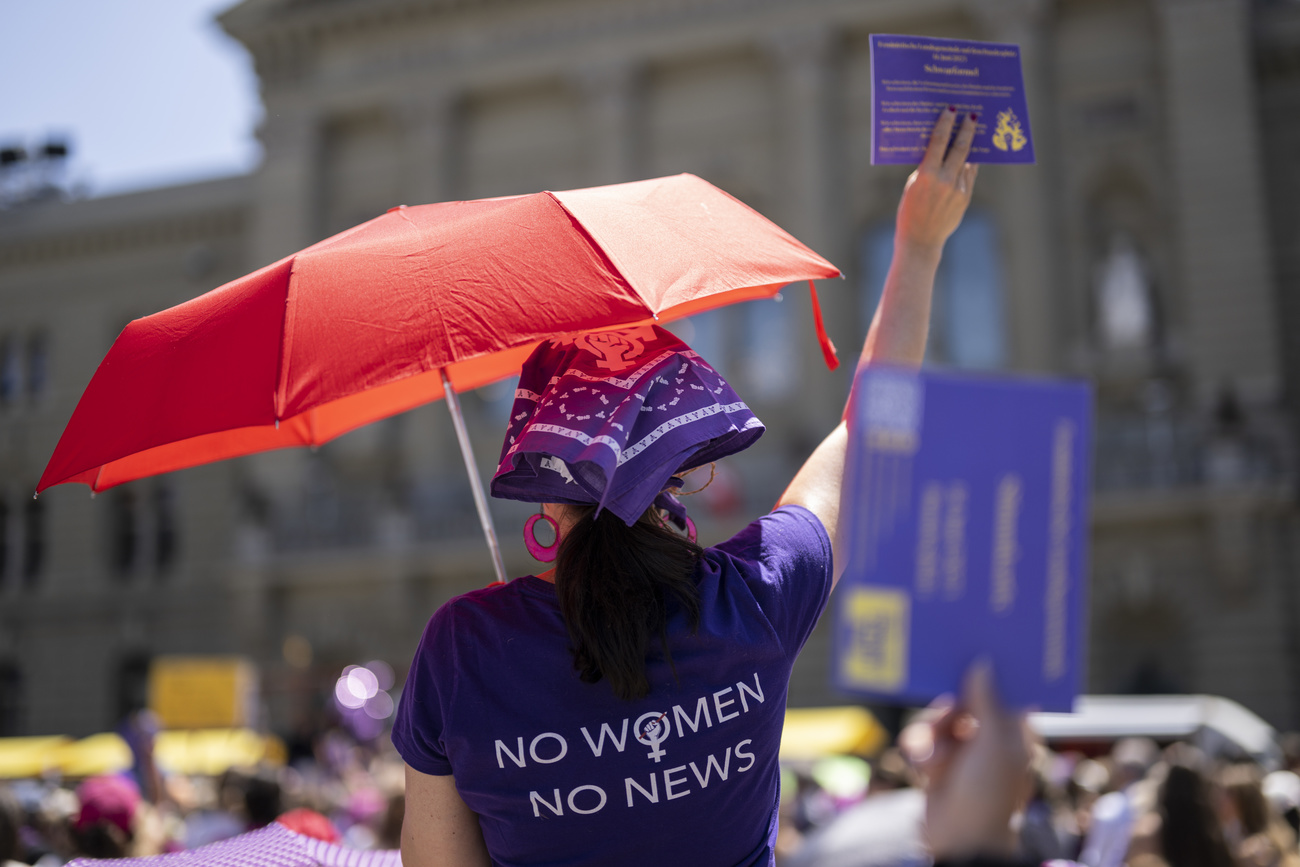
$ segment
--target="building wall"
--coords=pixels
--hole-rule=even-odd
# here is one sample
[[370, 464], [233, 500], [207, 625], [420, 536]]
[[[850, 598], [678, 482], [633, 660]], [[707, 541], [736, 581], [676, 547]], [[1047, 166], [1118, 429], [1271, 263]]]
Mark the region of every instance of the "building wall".
[[[984, 284], [955, 269], [944, 277], [945, 308], [978, 289], [996, 300], [1000, 367], [1091, 378], [1099, 394], [1090, 689], [1208, 691], [1239, 699], [1279, 725], [1300, 726], [1296, 525], [1289, 483], [1294, 436], [1283, 384], [1297, 382], [1294, 345], [1277, 324], [1293, 314], [1295, 196], [1282, 194], [1294, 124], [1284, 121], [1300, 76], [1276, 27], [1258, 26], [1275, 8], [1228, 0], [917, 0], [778, 2], [774, 0], [542, 0], [529, 3], [412, 1], [392, 4], [247, 2], [222, 15], [222, 25], [251, 49], [263, 82], [265, 163], [250, 177], [121, 197], [0, 212], [0, 335], [47, 336], [49, 382], [37, 400], [0, 409], [0, 470], [11, 542], [0, 593], [0, 663], [22, 673], [21, 701], [0, 702], [0, 724], [19, 731], [82, 733], [111, 725], [142, 657], [175, 652], [245, 652], [261, 664], [270, 722], [296, 726], [343, 665], [382, 657], [402, 671], [426, 618], [444, 599], [491, 579], [446, 410], [439, 403], [360, 430], [320, 448], [264, 454], [129, 485], [126, 498], [57, 488], [43, 496], [48, 556], [34, 580], [21, 579], [22, 503], [95, 366], [124, 322], [210, 288], [397, 204], [563, 189], [691, 170], [738, 196], [841, 265], [848, 278], [819, 287], [830, 331], [847, 361], [860, 345], [905, 168], [869, 166], [869, 33], [909, 32], [1018, 42], [1022, 45], [1039, 165], [983, 168], [972, 208]], [[681, 324], [681, 333], [721, 367], [770, 428], [751, 451], [731, 459], [691, 507], [706, 541], [720, 540], [767, 507], [841, 411], [849, 372], [827, 373], [813, 336], [807, 290], [791, 286], [778, 301], [754, 302]], [[463, 397], [482, 476], [493, 468], [510, 399], [508, 384]], [[1150, 320], [1136, 338], [1108, 333], [1104, 275], [1129, 267]], [[843, 702], [828, 686], [829, 636], [824, 622], [796, 667], [792, 704]], [[527, 506], [493, 502], [510, 572], [532, 570], [518, 535]], [[959, 360], [944, 329], [974, 327], [955, 314], [935, 323], [936, 359]], [[172, 520], [176, 550], [166, 569], [157, 565], [160, 527]], [[140, 537], [130, 558], [123, 555], [123, 526]]]

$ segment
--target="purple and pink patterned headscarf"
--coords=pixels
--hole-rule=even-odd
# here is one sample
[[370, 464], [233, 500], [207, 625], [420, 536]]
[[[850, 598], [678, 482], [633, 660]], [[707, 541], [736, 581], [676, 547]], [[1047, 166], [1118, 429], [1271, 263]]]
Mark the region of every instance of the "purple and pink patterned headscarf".
[[654, 325], [620, 331], [590, 334], [541, 344], [524, 364], [499, 465], [490, 487], [494, 497], [524, 501], [595, 505], [610, 510], [631, 527], [653, 502], [675, 513], [682, 508], [666, 491], [681, 484], [678, 474], [748, 448], [764, 431], [764, 426], [726, 382], [707, 362], [672, 334]]

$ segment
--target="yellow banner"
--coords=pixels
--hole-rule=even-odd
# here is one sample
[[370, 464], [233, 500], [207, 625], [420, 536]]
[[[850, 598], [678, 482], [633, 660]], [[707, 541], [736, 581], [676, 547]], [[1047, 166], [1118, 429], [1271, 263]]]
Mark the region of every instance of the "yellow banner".
[[191, 657], [174, 656], [156, 658], [151, 665], [149, 680], [149, 706], [159, 716], [163, 729], [198, 729], [246, 727], [256, 725], [257, 687], [257, 672], [252, 663], [242, 657]]

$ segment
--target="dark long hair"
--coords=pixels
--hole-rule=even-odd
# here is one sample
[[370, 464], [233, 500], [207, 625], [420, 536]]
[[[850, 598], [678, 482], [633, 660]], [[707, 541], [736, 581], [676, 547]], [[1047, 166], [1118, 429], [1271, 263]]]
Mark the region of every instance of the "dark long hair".
[[618, 699], [633, 700], [646, 696], [651, 688], [645, 671], [653, 637], [658, 635], [665, 659], [673, 666], [665, 625], [674, 608], [685, 611], [693, 632], [699, 625], [699, 596], [693, 574], [703, 549], [667, 528], [653, 506], [631, 527], [606, 509], [594, 518], [595, 506], [574, 506], [577, 518], [561, 542], [556, 561], [555, 584], [561, 611], [568, 632], [575, 667], [584, 683], [595, 683], [606, 677]]
[[1235, 862], [1225, 841], [1219, 821], [1212, 804], [1209, 784], [1199, 771], [1188, 762], [1176, 757], [1161, 788], [1159, 807], [1162, 820], [1160, 834], [1164, 858], [1171, 867], [1234, 867]]

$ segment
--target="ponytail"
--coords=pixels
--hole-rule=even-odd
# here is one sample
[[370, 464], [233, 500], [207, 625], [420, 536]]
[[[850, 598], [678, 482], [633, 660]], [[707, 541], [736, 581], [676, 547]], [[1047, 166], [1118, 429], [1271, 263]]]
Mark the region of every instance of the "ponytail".
[[665, 628], [671, 607], [685, 610], [693, 631], [698, 628], [700, 617], [699, 594], [693, 576], [703, 549], [665, 527], [652, 506], [631, 528], [607, 509], [593, 519], [594, 507], [574, 507], [578, 517], [561, 542], [556, 561], [555, 585], [560, 607], [571, 643], [574, 666], [583, 682], [593, 684], [607, 677], [616, 696], [624, 701], [642, 698], [651, 691], [645, 668], [652, 637], [657, 634], [669, 666], [673, 665]]

